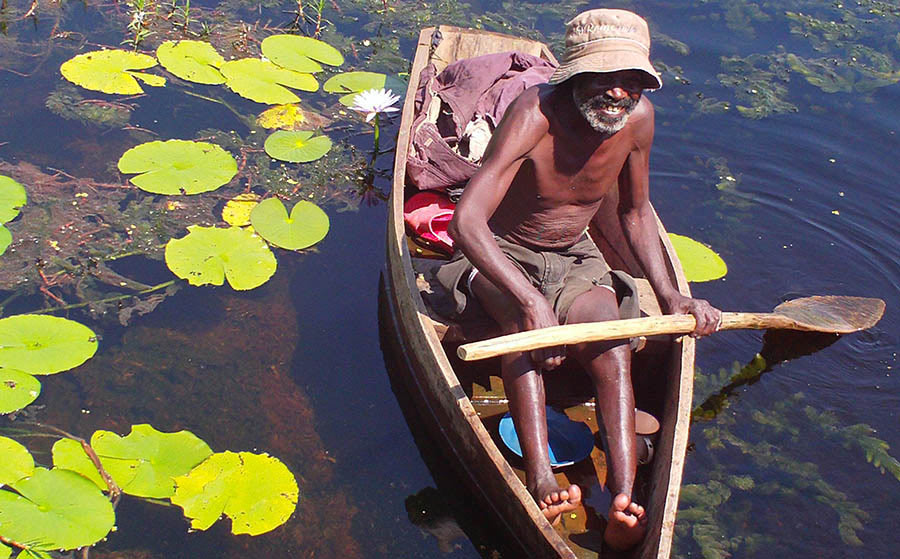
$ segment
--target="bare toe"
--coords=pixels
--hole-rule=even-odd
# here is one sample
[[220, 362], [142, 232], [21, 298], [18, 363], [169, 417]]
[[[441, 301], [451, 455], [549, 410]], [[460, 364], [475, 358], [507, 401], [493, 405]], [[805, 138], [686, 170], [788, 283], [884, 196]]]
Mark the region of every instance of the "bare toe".
[[570, 485], [568, 489], [564, 490], [553, 490], [549, 492], [542, 498], [537, 501], [545, 517], [552, 523], [556, 522], [560, 516], [565, 512], [570, 511], [578, 507], [581, 501], [581, 493], [580, 488], [576, 485]]
[[610, 507], [609, 516], [606, 529], [604, 533], [604, 539], [609, 546], [616, 550], [627, 550], [638, 544], [645, 536], [647, 520], [646, 513], [643, 507], [631, 501], [627, 495], [619, 494], [614, 499]]

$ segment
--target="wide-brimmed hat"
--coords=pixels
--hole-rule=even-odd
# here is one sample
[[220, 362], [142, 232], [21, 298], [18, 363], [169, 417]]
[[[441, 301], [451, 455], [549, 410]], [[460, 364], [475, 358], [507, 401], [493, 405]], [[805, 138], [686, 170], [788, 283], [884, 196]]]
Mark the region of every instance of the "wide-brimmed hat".
[[661, 78], [651, 64], [649, 58], [650, 38], [648, 26], [644, 19], [630, 11], [617, 9], [595, 9], [583, 12], [567, 23], [565, 40], [566, 50], [561, 64], [549, 80], [549, 84], [558, 84], [577, 74], [586, 72], [601, 73], [625, 70], [638, 70], [647, 74], [647, 89], [659, 89], [662, 85]]

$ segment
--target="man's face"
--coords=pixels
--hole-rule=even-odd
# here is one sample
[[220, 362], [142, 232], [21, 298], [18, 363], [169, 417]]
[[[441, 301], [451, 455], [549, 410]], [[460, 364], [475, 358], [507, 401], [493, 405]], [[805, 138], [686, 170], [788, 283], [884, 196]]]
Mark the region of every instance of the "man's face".
[[592, 128], [599, 132], [611, 134], [621, 130], [625, 125], [629, 116], [637, 106], [644, 88], [645, 79], [640, 71], [627, 70], [607, 73], [584, 73], [573, 77], [573, 98], [576, 106]]

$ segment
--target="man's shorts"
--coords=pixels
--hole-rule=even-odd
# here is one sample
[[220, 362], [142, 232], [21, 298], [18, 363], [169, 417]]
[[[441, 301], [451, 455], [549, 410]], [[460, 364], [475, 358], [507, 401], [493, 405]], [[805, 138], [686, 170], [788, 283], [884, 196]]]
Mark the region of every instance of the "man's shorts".
[[[595, 287], [605, 287], [614, 292], [619, 302], [620, 318], [635, 318], [640, 316], [637, 286], [632, 277], [623, 272], [611, 270], [597, 247], [588, 235], [584, 234], [573, 246], [558, 250], [535, 250], [495, 236], [501, 250], [515, 267], [544, 295], [554, 308], [560, 324], [565, 324], [568, 312], [577, 297]], [[435, 277], [447, 292], [451, 293], [455, 307], [450, 314], [457, 319], [480, 316], [485, 314], [468, 288], [477, 271], [461, 251], [457, 251], [452, 258], [438, 269]]]

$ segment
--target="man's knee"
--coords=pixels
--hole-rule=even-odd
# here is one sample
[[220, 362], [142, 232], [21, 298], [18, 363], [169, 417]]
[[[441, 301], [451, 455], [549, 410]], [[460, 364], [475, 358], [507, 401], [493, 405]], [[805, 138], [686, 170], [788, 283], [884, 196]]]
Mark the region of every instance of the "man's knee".
[[517, 304], [514, 299], [499, 289], [480, 273], [476, 273], [468, 283], [469, 294], [474, 296], [487, 314], [500, 326], [501, 331], [505, 334], [517, 333], [519, 330]]
[[614, 290], [601, 286], [597, 286], [576, 297], [569, 309], [566, 318], [567, 323], [598, 322], [619, 319], [618, 301]]
[[570, 346], [570, 352], [584, 367], [592, 369], [601, 369], [607, 374], [616, 372], [626, 374], [630, 369], [631, 346], [629, 340], [610, 340], [604, 341], [583, 343]]

